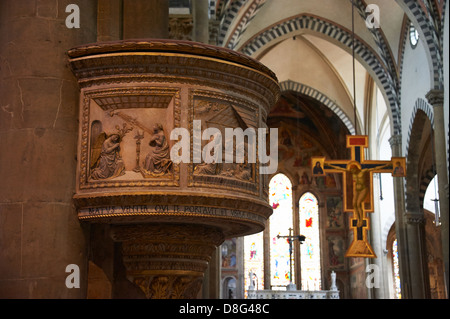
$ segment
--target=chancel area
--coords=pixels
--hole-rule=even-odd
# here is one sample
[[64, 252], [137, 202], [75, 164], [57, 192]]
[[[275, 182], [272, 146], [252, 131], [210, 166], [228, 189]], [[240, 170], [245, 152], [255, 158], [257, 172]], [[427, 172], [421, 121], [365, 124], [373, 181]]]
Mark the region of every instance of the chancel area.
[[448, 258], [449, 78], [448, 69], [449, 9], [447, 0], [2, 0], [0, 4], [0, 237], [0, 299], [448, 299]]

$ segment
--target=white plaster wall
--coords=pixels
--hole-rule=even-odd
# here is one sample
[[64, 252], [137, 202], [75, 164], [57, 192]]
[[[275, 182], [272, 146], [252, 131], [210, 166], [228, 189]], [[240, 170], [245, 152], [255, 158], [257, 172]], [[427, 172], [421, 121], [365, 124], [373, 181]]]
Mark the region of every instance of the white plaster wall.
[[262, 57], [261, 62], [275, 72], [278, 78], [279, 82], [290, 80], [310, 86], [324, 94], [342, 108], [343, 112], [353, 121], [353, 108], [351, 99], [346, 92], [345, 85], [323, 57], [317, 54], [317, 51], [300, 37], [295, 40], [289, 38], [279, 44]]
[[[322, 52], [321, 53], [332, 66], [331, 66], [340, 78], [343, 87], [346, 91], [349, 98], [353, 99], [354, 94], [353, 91], [353, 64], [352, 66], [353, 59], [352, 55], [346, 52], [345, 50], [326, 40], [312, 35], [305, 35], [303, 36]], [[355, 62], [356, 86], [356, 100], [359, 124], [365, 132], [364, 120], [367, 115], [365, 113], [365, 105], [366, 95], [365, 97], [367, 71], [356, 58]], [[353, 121], [354, 119], [353, 112], [349, 118]]]
[[380, 26], [390, 45], [394, 58], [397, 62], [399, 48], [402, 29], [404, 11], [402, 9], [395, 1], [389, 0], [371, 0], [365, 2], [368, 4], [374, 4], [378, 6], [380, 10]]
[[426, 101], [426, 95], [432, 87], [431, 88], [430, 67], [426, 53], [427, 52], [421, 37], [414, 50], [410, 44], [409, 35], [405, 46], [405, 50], [403, 62], [403, 69], [401, 87], [401, 112], [402, 144], [402, 151], [404, 156], [406, 154], [408, 133], [414, 107], [418, 98], [422, 98]]

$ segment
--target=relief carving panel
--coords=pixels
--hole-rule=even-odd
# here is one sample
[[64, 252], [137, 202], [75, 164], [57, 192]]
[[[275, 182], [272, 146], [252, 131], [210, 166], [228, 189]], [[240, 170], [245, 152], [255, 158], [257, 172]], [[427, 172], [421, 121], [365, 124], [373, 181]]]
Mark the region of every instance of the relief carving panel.
[[[244, 140], [244, 162], [239, 162], [236, 157], [237, 151], [237, 144], [235, 139], [229, 134], [227, 134], [226, 129], [239, 129], [245, 132], [248, 128], [253, 129], [256, 133], [259, 126], [259, 108], [255, 105], [249, 102], [215, 92], [203, 90], [190, 90], [190, 108], [189, 106], [190, 116], [191, 148], [195, 149], [194, 129], [193, 125], [194, 121], [200, 121], [202, 132], [207, 129], [217, 129], [218, 131], [215, 136], [211, 136], [210, 140], [202, 140], [202, 145], [197, 146], [204, 151], [207, 144], [211, 143], [213, 139], [217, 138], [221, 139], [221, 156], [218, 160], [207, 164], [202, 158], [202, 163], [194, 163], [194, 160], [191, 161], [189, 176], [189, 186], [200, 187], [204, 187], [213, 186], [221, 189], [238, 191], [255, 195], [259, 195], [259, 189], [260, 175], [258, 172], [258, 165], [257, 161], [249, 161], [249, 151], [254, 147], [256, 152], [257, 148], [256, 143], [257, 139], [255, 134], [255, 143], [252, 144], [246, 136]], [[227, 150], [225, 146], [227, 142], [233, 143], [232, 153], [233, 159], [232, 163], [226, 161]]]
[[180, 125], [180, 94], [178, 89], [170, 88], [156, 88], [149, 88], [111, 89], [85, 92], [83, 105], [81, 155], [79, 181], [79, 189], [87, 189], [109, 187], [177, 186], [179, 185], [179, 167], [170, 160], [170, 152], [171, 142], [169, 138], [170, 131]]

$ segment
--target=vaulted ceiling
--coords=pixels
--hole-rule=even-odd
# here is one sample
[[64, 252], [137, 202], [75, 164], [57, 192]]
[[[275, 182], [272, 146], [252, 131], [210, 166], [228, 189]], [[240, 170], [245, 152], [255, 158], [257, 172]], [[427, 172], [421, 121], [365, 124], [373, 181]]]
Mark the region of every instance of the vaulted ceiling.
[[[368, 104], [374, 91], [374, 83], [379, 89], [385, 101], [377, 101], [384, 104], [391, 120], [392, 133], [399, 129], [400, 115], [400, 103], [401, 61], [411, 20], [423, 38], [431, 27], [420, 19], [429, 12], [442, 10], [442, 0], [353, 0], [354, 6], [350, 0], [213, 0], [215, 4], [215, 15], [219, 21], [218, 44], [246, 54], [262, 62], [276, 73], [280, 82], [287, 81], [295, 83], [301, 88], [310, 88], [336, 105], [339, 109], [341, 119], [349, 121], [358, 133], [366, 134], [369, 115]], [[355, 96], [357, 108], [356, 119], [354, 114], [353, 55], [355, 59]], [[436, 43], [429, 35], [426, 42], [430, 48]], [[379, 16], [378, 25], [373, 20], [373, 16]], [[437, 77], [436, 73], [429, 78]]]

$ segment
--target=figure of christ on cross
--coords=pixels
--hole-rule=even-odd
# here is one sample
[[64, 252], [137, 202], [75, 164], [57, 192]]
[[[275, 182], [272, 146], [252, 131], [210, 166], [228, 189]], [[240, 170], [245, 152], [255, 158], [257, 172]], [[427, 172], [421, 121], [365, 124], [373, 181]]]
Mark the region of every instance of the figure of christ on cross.
[[[369, 218], [366, 217], [366, 213], [373, 212], [373, 173], [390, 173], [397, 177], [403, 177], [405, 172], [405, 158], [393, 158], [389, 161], [369, 161], [364, 159], [364, 148], [368, 147], [368, 136], [347, 136], [347, 148], [351, 149], [351, 160], [327, 160], [323, 157], [313, 157], [311, 163], [314, 177], [314, 167], [323, 166], [323, 175], [329, 173], [343, 173], [344, 211], [353, 213], [350, 223], [350, 227], [354, 229], [354, 239], [346, 254], [346, 257], [363, 257], [376, 258], [376, 256], [367, 240], [367, 232], [369, 228]], [[398, 174], [398, 167], [401, 167], [402, 175]]]

